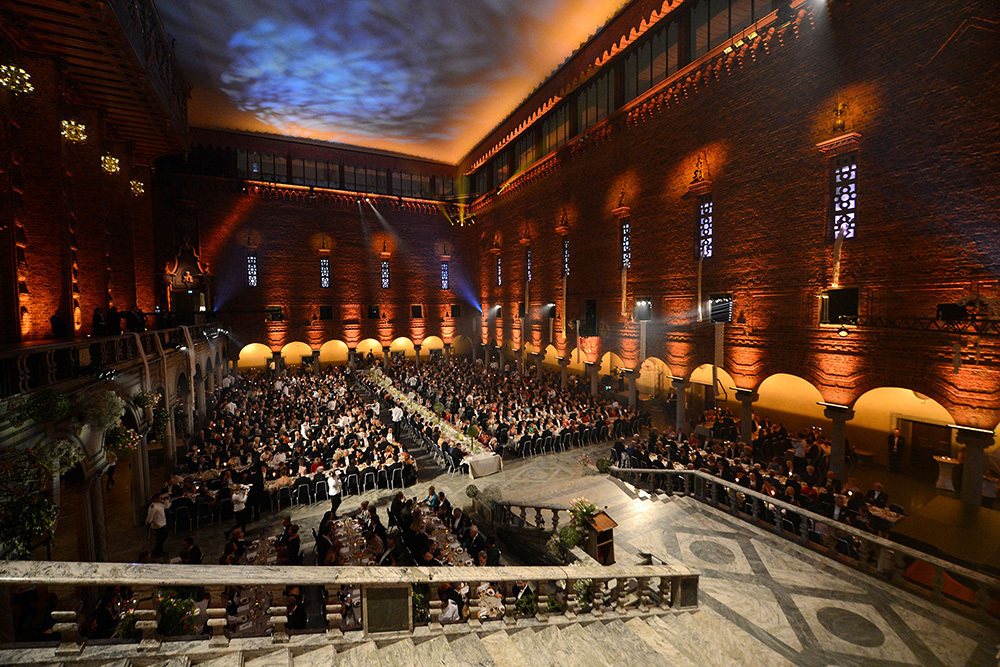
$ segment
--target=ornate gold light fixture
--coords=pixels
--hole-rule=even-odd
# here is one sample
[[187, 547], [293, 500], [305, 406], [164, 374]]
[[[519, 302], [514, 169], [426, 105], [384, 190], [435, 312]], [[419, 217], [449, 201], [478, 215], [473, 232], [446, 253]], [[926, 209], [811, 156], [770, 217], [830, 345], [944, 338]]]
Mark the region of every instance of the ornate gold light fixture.
[[102, 168], [109, 173], [118, 173], [120, 170], [120, 160], [110, 155], [104, 155], [101, 159]]
[[143, 195], [145, 191], [144, 185], [141, 181], [135, 180], [131, 180], [130, 185], [133, 195], [137, 197]]
[[16, 95], [30, 93], [34, 90], [34, 86], [30, 82], [30, 75], [23, 69], [14, 65], [0, 65], [0, 86], [4, 87], [12, 92]]
[[73, 142], [77, 142], [81, 143], [87, 141], [86, 126], [73, 120], [63, 120], [61, 124], [62, 128], [61, 134], [66, 139]]

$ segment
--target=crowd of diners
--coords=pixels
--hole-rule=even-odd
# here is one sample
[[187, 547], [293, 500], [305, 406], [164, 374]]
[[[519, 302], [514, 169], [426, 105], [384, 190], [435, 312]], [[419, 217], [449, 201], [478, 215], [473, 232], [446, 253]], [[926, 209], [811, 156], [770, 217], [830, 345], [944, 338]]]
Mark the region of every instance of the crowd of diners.
[[[628, 468], [672, 469], [697, 470], [787, 503], [869, 532], [886, 533], [890, 527], [886, 520], [888, 508], [894, 514], [902, 514], [903, 508], [889, 504], [889, 495], [880, 482], [864, 493], [852, 476], [843, 481], [828, 467], [829, 444], [818, 427], [791, 433], [782, 425], [765, 417], [754, 416], [750, 443], [738, 443], [739, 423], [727, 409], [707, 412], [699, 421], [699, 427], [690, 435], [679, 434], [671, 428], [662, 433], [654, 430], [641, 438], [616, 440], [611, 451], [612, 463]], [[760, 519], [773, 520], [772, 508], [762, 506], [757, 509]], [[800, 516], [790, 512], [785, 518], [798, 530]], [[681, 482], [664, 476], [655, 481], [658, 485], [677, 484]], [[753, 503], [747, 502], [743, 508], [751, 513]]]
[[[609, 434], [627, 424], [633, 431], [646, 417], [620, 404], [617, 400], [591, 396], [582, 386], [567, 390], [560, 389], [560, 375], [546, 372], [540, 377], [534, 372], [524, 374], [494, 364], [487, 366], [481, 361], [456, 358], [445, 360], [431, 358], [417, 366], [411, 361], [394, 363], [386, 372], [396, 386], [424, 407], [433, 410], [438, 406], [440, 417], [448, 422], [460, 433], [472, 434], [480, 446], [499, 455], [524, 455], [538, 438], [543, 442], [549, 435], [556, 444], [565, 436], [592, 429], [596, 431], [606, 426]], [[450, 440], [432, 423], [416, 414], [409, 416], [412, 426], [433, 443], [437, 443], [458, 468], [470, 453], [466, 444]]]
[[[368, 489], [410, 486], [416, 481], [417, 465], [381, 417], [382, 405], [357, 386], [355, 372], [347, 366], [318, 373], [287, 371], [280, 374], [248, 373], [226, 378], [219, 389], [205, 428], [197, 432], [178, 461], [176, 470], [151, 504], [151, 517], [161, 511], [171, 520], [192, 523], [201, 516], [222, 520], [232, 513], [236, 527], [244, 531], [248, 522], [259, 519], [262, 511], [290, 504], [356, 494]], [[163, 557], [163, 543], [158, 532], [154, 557]], [[150, 525], [165, 538], [167, 533], [155, 518]]]

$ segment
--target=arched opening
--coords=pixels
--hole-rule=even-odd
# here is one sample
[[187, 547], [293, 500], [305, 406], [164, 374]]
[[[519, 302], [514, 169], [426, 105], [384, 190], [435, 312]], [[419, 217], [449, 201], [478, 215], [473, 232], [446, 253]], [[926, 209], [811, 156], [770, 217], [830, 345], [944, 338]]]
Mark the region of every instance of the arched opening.
[[583, 374], [585, 371], [586, 357], [574, 347], [569, 354], [569, 358], [568, 371], [579, 374]]
[[265, 345], [258, 343], [252, 343], [243, 347], [239, 353], [238, 362], [238, 370], [262, 369], [266, 368], [268, 364], [273, 357], [272, 351]]
[[413, 341], [406, 337], [399, 337], [390, 342], [390, 353], [395, 359], [404, 356], [408, 359], [413, 359], [416, 355], [415, 347]]
[[297, 366], [302, 364], [304, 358], [311, 358], [312, 354], [312, 349], [308, 344], [299, 341], [295, 341], [285, 345], [281, 351], [281, 355], [282, 361], [285, 366]]
[[175, 430], [176, 440], [179, 444], [184, 441], [191, 435], [190, 412], [191, 408], [190, 391], [190, 384], [187, 375], [182, 372], [178, 376], [176, 384], [176, 389], [175, 402], [173, 410], [173, 417], [175, 421]]
[[553, 370], [560, 370], [559, 366], [558, 351], [555, 346], [550, 344], [545, 348], [545, 352], [543, 360], [543, 366]]
[[830, 422], [824, 415], [824, 408], [816, 403], [824, 400], [818, 389], [803, 378], [785, 373], [778, 373], [765, 379], [757, 389], [759, 400], [753, 404], [753, 413], [785, 425], [790, 434], [816, 426], [826, 427]]
[[436, 336], [427, 336], [424, 340], [421, 346], [420, 355], [422, 359], [427, 359], [433, 354], [438, 355], [442, 354], [444, 346], [442, 339]]
[[703, 364], [694, 370], [689, 379], [690, 385], [687, 390], [687, 412], [689, 419], [693, 419], [701, 413], [716, 408], [722, 409], [728, 407], [736, 417], [740, 415], [741, 405], [730, 388], [736, 385], [733, 379], [722, 367], [717, 367], [715, 388], [713, 392], [713, 364]]
[[846, 423], [845, 434], [854, 450], [873, 453], [873, 462], [881, 466], [895, 466], [890, 458], [889, 435], [898, 427], [905, 441], [897, 463], [900, 470], [931, 484], [937, 477], [938, 467], [932, 456], [956, 456], [960, 447], [954, 440], [954, 431], [947, 426], [955, 422], [945, 408], [936, 401], [910, 389], [898, 387], [879, 387], [865, 393], [853, 403], [854, 418]]
[[472, 338], [464, 335], [459, 335], [452, 340], [452, 354], [459, 356], [468, 356], [472, 354], [473, 348]]
[[377, 359], [381, 359], [383, 356], [383, 349], [381, 343], [374, 339], [369, 338], [363, 340], [357, 345], [356, 354], [358, 358], [365, 358], [370, 353]]
[[613, 352], [607, 352], [601, 357], [600, 370], [600, 376], [612, 375], [618, 372], [618, 370], [624, 367], [624, 363], [620, 356]]
[[331, 340], [326, 342], [320, 347], [319, 354], [319, 361], [321, 369], [333, 366], [339, 366], [346, 365], [349, 359], [349, 348], [343, 341], [337, 340]]
[[671, 383], [671, 370], [665, 362], [656, 357], [647, 357], [640, 366], [640, 372], [636, 382], [637, 390], [640, 394], [651, 397], [664, 398], [668, 396], [672, 388]]

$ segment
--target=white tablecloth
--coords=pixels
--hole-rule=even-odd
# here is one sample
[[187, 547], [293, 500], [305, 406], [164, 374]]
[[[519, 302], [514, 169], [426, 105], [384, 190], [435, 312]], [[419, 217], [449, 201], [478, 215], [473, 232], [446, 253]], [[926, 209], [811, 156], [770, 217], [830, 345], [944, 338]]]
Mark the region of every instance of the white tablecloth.
[[474, 479], [480, 477], [491, 475], [502, 471], [502, 461], [501, 457], [495, 454], [479, 454], [466, 457], [463, 461], [469, 465], [469, 471], [470, 477]]

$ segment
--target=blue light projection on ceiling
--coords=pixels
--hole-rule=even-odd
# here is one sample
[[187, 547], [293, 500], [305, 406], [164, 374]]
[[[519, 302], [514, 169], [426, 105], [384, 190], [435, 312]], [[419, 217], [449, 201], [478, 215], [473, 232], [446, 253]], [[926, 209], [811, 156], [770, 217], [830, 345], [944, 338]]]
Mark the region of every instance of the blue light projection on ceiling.
[[566, 0], [291, 0], [280, 2], [259, 0], [160, 0], [157, 7], [167, 30], [176, 41], [175, 50], [192, 89], [191, 125], [276, 133], [399, 151], [454, 162], [508, 113], [619, 6], [623, 0], [595, 0], [583, 3]]

